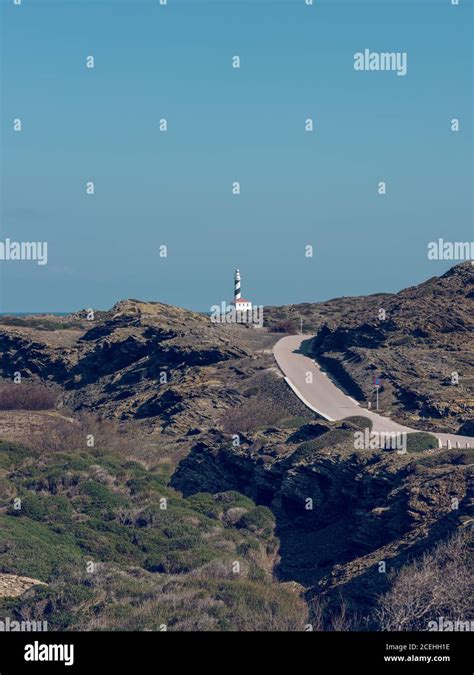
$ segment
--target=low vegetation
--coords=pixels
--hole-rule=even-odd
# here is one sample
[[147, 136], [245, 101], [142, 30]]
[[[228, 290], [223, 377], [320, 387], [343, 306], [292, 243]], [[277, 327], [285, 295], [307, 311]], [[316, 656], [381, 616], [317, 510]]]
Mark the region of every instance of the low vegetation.
[[168, 630], [302, 630], [306, 609], [298, 594], [272, 580], [272, 570], [278, 556], [278, 542], [274, 534], [275, 522], [271, 511], [237, 492], [199, 494], [186, 498], [167, 486], [168, 474], [166, 467], [159, 463], [149, 469], [142, 461], [130, 460], [123, 451], [100, 449], [100, 442], [93, 449], [72, 445], [68, 451], [32, 448], [0, 442], [0, 572], [26, 575], [48, 583], [17, 598], [0, 600], [0, 614], [47, 621], [51, 630], [68, 629], [92, 629], [161, 630], [165, 624]]
[[12, 382], [6, 383], [5, 382], [0, 385], [0, 410], [48, 410], [56, 408], [58, 401], [58, 395], [56, 391], [51, 388], [41, 384], [19, 383], [16, 384]]
[[431, 434], [423, 432], [416, 433], [411, 433], [407, 434], [407, 451], [413, 453], [422, 452], [433, 449], [437, 449], [439, 446], [437, 438]]
[[322, 449], [329, 447], [337, 448], [346, 447], [350, 444], [353, 445], [353, 432], [348, 429], [336, 428], [325, 433], [322, 437], [306, 441], [299, 445], [293, 456], [294, 461], [311, 458], [314, 453]]
[[465, 465], [474, 464], [474, 448], [467, 448], [463, 449], [453, 449], [443, 450], [437, 453], [428, 455], [428, 456], [417, 458], [415, 466], [420, 466], [428, 468], [445, 465]]
[[4, 316], [0, 317], [0, 325], [27, 328], [31, 328], [44, 331], [71, 330], [76, 330], [82, 328], [83, 324], [79, 321], [64, 317], [64, 319], [54, 318], [48, 315], [42, 316], [27, 316], [23, 317], [13, 316]]
[[285, 333], [289, 335], [293, 335], [298, 333], [299, 329], [295, 321], [288, 319], [277, 321], [269, 325], [269, 330], [276, 333]]
[[257, 395], [250, 398], [241, 404], [237, 406], [227, 409], [221, 416], [218, 422], [223, 431], [232, 434], [253, 431], [266, 426], [275, 425], [288, 414], [282, 408], [268, 399]]
[[373, 423], [372, 419], [367, 417], [361, 416], [351, 416], [341, 420], [345, 423], [349, 423], [354, 426], [361, 430], [369, 429], [370, 432], [373, 427]]
[[470, 538], [467, 531], [461, 531], [397, 572], [393, 577], [391, 590], [380, 598], [376, 616], [378, 626], [381, 630], [394, 631], [428, 631], [430, 622], [437, 623], [442, 616], [445, 621], [468, 621], [472, 616], [472, 599], [474, 588], [472, 573], [472, 550], [469, 544]]

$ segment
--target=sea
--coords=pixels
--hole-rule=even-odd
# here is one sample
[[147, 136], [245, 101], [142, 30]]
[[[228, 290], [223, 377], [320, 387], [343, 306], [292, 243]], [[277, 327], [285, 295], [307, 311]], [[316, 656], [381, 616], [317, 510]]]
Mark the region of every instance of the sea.
[[0, 312], [0, 316], [12, 316], [16, 317], [37, 316], [68, 316], [74, 312]]

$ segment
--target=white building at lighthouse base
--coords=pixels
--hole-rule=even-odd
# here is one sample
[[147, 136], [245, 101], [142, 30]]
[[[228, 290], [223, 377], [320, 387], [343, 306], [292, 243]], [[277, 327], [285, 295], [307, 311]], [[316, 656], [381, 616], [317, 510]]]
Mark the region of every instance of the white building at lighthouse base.
[[241, 298], [234, 300], [232, 304], [234, 305], [237, 312], [243, 312], [252, 311], [252, 302], [248, 300]]

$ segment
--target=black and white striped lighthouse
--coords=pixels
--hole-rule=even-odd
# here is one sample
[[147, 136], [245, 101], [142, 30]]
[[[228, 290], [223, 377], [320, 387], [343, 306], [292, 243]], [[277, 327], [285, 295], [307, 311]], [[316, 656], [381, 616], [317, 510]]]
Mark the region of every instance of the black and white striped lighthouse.
[[236, 269], [235, 272], [234, 293], [234, 302], [235, 302], [241, 299], [241, 277], [239, 269]]
[[248, 312], [252, 310], [252, 303], [248, 300], [242, 298], [241, 291], [241, 277], [239, 269], [235, 269], [234, 290], [234, 298], [233, 303], [237, 311], [242, 312]]

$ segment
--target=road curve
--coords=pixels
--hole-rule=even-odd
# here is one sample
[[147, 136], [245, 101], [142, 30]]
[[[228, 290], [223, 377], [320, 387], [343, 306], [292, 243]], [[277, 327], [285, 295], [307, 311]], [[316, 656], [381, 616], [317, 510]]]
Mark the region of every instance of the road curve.
[[[341, 420], [349, 416], [362, 415], [371, 419], [373, 423], [373, 431], [380, 432], [405, 432], [409, 433], [420, 431], [402, 425], [388, 418], [362, 407], [351, 397], [338, 388], [325, 372], [321, 370], [316, 362], [298, 351], [302, 342], [314, 336], [308, 335], [292, 335], [280, 339], [274, 346], [273, 351], [275, 359], [289, 386], [306, 406], [328, 420], [332, 421]], [[443, 446], [447, 446], [448, 439], [452, 446], [469, 447], [474, 446], [474, 438], [446, 433], [428, 432], [441, 440]], [[312, 377], [307, 376], [310, 372]]]

